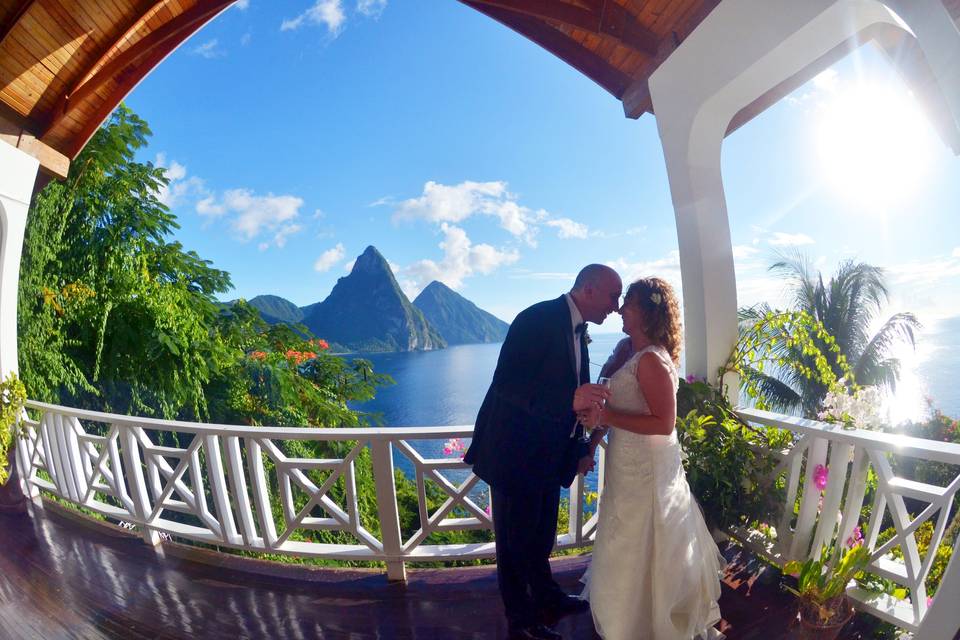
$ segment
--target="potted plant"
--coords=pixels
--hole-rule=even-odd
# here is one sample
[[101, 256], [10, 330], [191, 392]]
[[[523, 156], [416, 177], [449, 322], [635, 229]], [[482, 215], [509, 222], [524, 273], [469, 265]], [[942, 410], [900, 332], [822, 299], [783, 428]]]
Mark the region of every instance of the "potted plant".
[[15, 427], [18, 423], [26, 398], [26, 393], [24, 386], [15, 373], [10, 372], [0, 383], [0, 485], [6, 482], [9, 474], [8, 461], [8, 455], [13, 447], [16, 434]]
[[869, 550], [861, 543], [846, 546], [838, 559], [831, 564], [831, 547], [824, 545], [819, 557], [811, 558], [802, 563], [796, 560], [788, 562], [784, 567], [784, 574], [796, 575], [798, 583], [796, 589], [784, 586], [798, 597], [802, 639], [833, 640], [854, 614], [845, 592], [847, 584], [858, 574], [866, 569], [870, 556]]

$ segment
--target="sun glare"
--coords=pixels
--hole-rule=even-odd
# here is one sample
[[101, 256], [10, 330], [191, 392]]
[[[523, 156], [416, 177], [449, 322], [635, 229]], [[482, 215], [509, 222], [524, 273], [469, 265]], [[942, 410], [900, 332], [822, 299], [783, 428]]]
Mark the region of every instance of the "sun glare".
[[932, 135], [923, 113], [911, 95], [901, 87], [882, 85], [859, 85], [837, 93], [821, 107], [817, 133], [817, 150], [824, 179], [843, 197], [853, 204], [866, 209], [883, 208], [902, 203], [918, 191], [929, 168]]

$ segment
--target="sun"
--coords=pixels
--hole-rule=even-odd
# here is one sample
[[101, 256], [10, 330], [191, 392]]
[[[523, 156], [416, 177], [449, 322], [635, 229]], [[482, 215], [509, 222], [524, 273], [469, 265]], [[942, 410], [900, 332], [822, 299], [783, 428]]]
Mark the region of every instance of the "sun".
[[884, 84], [860, 84], [836, 93], [820, 108], [816, 137], [819, 166], [825, 181], [844, 199], [860, 208], [873, 210], [888, 208], [905, 202], [920, 189], [928, 172], [933, 134], [924, 114], [912, 96], [902, 87]]

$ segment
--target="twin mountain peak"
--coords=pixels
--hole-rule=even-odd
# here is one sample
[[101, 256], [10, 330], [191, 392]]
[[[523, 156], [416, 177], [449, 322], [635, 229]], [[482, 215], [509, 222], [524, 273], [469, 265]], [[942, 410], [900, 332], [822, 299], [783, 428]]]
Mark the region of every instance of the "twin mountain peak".
[[261, 295], [249, 300], [249, 304], [259, 310], [263, 319], [270, 323], [304, 324], [315, 336], [325, 339], [337, 350], [368, 352], [430, 350], [459, 344], [501, 342], [507, 334], [508, 324], [483, 310], [439, 281], [432, 281], [411, 303], [399, 286], [388, 263], [375, 247], [369, 246], [357, 259], [349, 275], [340, 277], [327, 299], [301, 308], [279, 296]]

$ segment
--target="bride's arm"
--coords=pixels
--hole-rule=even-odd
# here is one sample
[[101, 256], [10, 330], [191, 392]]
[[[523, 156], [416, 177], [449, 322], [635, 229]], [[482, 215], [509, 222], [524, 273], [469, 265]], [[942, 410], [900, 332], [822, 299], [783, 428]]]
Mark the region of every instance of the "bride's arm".
[[633, 414], [606, 408], [600, 410], [599, 423], [644, 435], [669, 435], [675, 429], [676, 415], [676, 396], [672, 376], [667, 364], [659, 357], [651, 352], [640, 357], [637, 367], [637, 379], [650, 411], [649, 415]]

